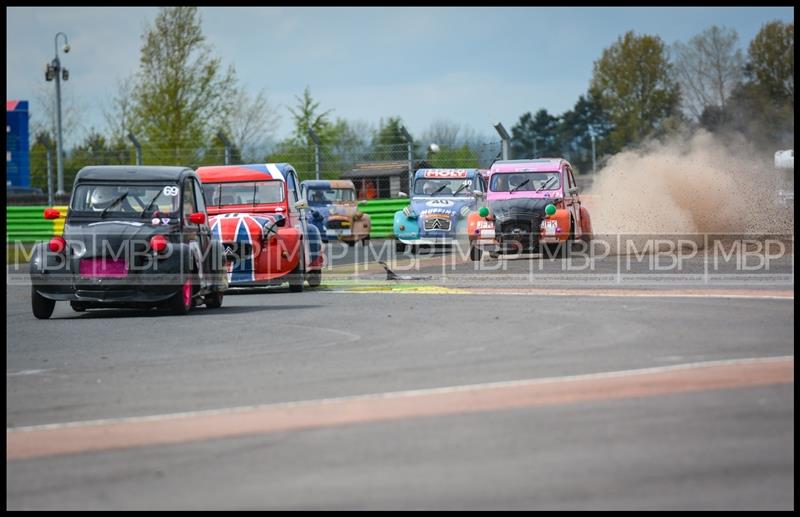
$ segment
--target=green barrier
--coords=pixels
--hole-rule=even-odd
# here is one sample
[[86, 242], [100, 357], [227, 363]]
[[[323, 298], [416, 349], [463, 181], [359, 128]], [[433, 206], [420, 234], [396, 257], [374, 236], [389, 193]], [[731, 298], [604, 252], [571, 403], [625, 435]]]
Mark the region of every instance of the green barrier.
[[6, 225], [7, 235], [7, 243], [20, 242], [28, 243], [48, 240], [54, 236], [62, 233], [67, 210], [67, 206], [59, 206], [53, 207], [61, 212], [60, 219], [50, 220], [44, 219], [45, 206], [7, 206], [7, 221]]
[[370, 235], [371, 238], [385, 238], [393, 236], [393, 220], [395, 212], [399, 211], [409, 205], [409, 198], [399, 198], [397, 199], [391, 199], [369, 200], [364, 204], [359, 206], [359, 210], [369, 215], [372, 223]]
[[[20, 242], [34, 242], [48, 240], [54, 236], [62, 233], [67, 206], [59, 206], [53, 207], [61, 212], [61, 218], [54, 220], [45, 220], [43, 214], [45, 206], [7, 206], [7, 243]], [[397, 199], [383, 199], [369, 200], [364, 204], [359, 206], [359, 210], [369, 215], [372, 223], [370, 236], [377, 238], [393, 237], [392, 229], [394, 213], [406, 207], [409, 203], [409, 199], [405, 198]]]

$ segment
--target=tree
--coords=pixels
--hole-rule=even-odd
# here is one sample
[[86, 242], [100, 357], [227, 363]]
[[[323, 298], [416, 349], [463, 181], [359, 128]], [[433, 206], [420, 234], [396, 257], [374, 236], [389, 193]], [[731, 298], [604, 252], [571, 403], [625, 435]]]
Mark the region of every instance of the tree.
[[556, 131], [558, 124], [558, 119], [548, 113], [546, 109], [540, 109], [533, 117], [529, 111], [521, 116], [519, 121], [512, 128], [512, 141], [511, 150], [514, 158], [536, 158], [544, 156], [549, 157], [561, 154], [556, 143], [557, 139]]
[[[389, 117], [385, 122], [382, 118], [379, 123], [379, 127], [372, 143], [374, 160], [402, 160], [408, 158], [407, 141], [401, 129], [404, 125], [400, 117]], [[420, 143], [414, 142], [414, 146], [412, 152], [416, 157]]]
[[433, 121], [426, 132], [422, 134], [421, 141], [424, 143], [435, 143], [443, 148], [455, 148], [465, 144], [468, 145], [475, 145], [477, 138], [475, 131], [471, 128], [458, 123], [442, 119], [438, 119]]
[[251, 96], [244, 88], [237, 88], [232, 109], [224, 125], [224, 131], [241, 155], [241, 159], [245, 161], [255, 161], [259, 153], [267, 144], [274, 131], [280, 119], [279, 113], [272, 107], [264, 90], [259, 91], [255, 96]]
[[477, 152], [466, 144], [464, 144], [459, 147], [446, 147], [442, 146], [438, 152], [431, 154], [428, 160], [432, 168], [479, 168], [479, 157]]
[[788, 24], [778, 21], [765, 24], [751, 42], [748, 49], [750, 72], [772, 97], [779, 101], [790, 101], [793, 107], [794, 85], [794, 50], [793, 23]]
[[128, 134], [132, 129], [134, 112], [134, 88], [135, 76], [131, 76], [117, 81], [117, 93], [112, 99], [109, 106], [104, 108], [103, 112], [106, 123], [106, 129], [110, 141], [115, 143], [125, 145], [129, 143]]
[[144, 159], [161, 163], [183, 164], [195, 162], [204, 142], [209, 142], [231, 112], [235, 77], [233, 67], [223, 71], [220, 58], [211, 57], [211, 50], [202, 33], [200, 16], [196, 7], [179, 6], [161, 8], [152, 27], [147, 27], [142, 37], [143, 42], [133, 102], [133, 125], [134, 131], [148, 150]]
[[598, 160], [609, 150], [608, 135], [613, 127], [610, 122], [597, 97], [592, 96], [591, 92], [586, 95], [581, 95], [572, 110], [567, 111], [560, 117], [557, 132], [557, 144], [561, 153], [573, 166], [578, 171], [588, 171], [592, 169], [592, 144], [590, 126], [595, 136], [595, 155]]
[[50, 133], [44, 130], [38, 130], [35, 135], [30, 151], [30, 164], [31, 186], [41, 188], [43, 192], [47, 192], [47, 161], [48, 149], [50, 149], [51, 171], [53, 178], [53, 189], [55, 192], [56, 186], [56, 166], [55, 162], [56, 146], [55, 142]]
[[309, 87], [307, 85], [301, 98], [296, 96], [298, 103], [295, 109], [288, 108], [293, 118], [295, 124], [295, 128], [292, 137], [296, 145], [302, 144], [311, 145], [312, 141], [307, 129], [312, 128], [321, 140], [326, 137], [330, 126], [330, 122], [327, 117], [334, 110], [327, 110], [318, 114], [319, 105], [319, 101], [314, 101], [311, 96]]
[[598, 96], [603, 107], [607, 111], [614, 126], [609, 138], [614, 152], [627, 145], [639, 143], [658, 129], [661, 123], [675, 112], [680, 102], [679, 85], [673, 80], [673, 73], [664, 44], [658, 36], [637, 36], [630, 30], [614, 44], [603, 51], [602, 56], [595, 62], [591, 82], [592, 94]]
[[[674, 45], [675, 57], [674, 65], [683, 96], [684, 106], [699, 121], [703, 116], [703, 112], [711, 107], [715, 114], [716, 124], [723, 124], [728, 100], [733, 90], [743, 79], [744, 59], [742, 52], [738, 48], [738, 35], [735, 30], [712, 26], [690, 40], [687, 45], [679, 42]], [[705, 121], [710, 118], [706, 114]]]

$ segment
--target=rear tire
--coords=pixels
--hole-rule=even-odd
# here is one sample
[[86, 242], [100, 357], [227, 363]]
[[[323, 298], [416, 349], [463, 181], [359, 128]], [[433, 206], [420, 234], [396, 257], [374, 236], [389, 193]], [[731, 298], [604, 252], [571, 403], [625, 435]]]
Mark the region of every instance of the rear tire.
[[308, 273], [307, 280], [309, 287], [315, 288], [321, 286], [321, 270], [313, 270]]
[[185, 315], [189, 313], [193, 306], [193, 295], [194, 293], [193, 278], [191, 274], [189, 274], [182, 285], [170, 300], [170, 309], [173, 314], [180, 315]]
[[55, 300], [51, 300], [39, 295], [34, 286], [32, 286], [31, 299], [32, 312], [37, 319], [49, 319], [54, 310], [55, 304]]
[[204, 301], [207, 308], [211, 309], [215, 309], [221, 307], [223, 300], [224, 294], [221, 292], [215, 292], [205, 296]]

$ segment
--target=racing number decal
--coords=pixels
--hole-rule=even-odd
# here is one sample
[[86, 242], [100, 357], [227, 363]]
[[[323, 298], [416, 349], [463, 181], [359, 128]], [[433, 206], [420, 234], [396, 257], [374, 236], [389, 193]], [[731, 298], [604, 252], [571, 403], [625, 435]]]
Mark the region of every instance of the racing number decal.
[[163, 190], [163, 195], [173, 197], [178, 195], [179, 191], [178, 187], [176, 186], [165, 186]]

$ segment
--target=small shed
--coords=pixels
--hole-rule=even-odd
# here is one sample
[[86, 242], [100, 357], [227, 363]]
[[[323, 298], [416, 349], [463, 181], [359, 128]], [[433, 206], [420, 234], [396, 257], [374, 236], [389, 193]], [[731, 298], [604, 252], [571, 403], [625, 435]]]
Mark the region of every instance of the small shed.
[[[409, 194], [408, 160], [395, 160], [393, 161], [382, 161], [357, 163], [351, 171], [342, 174], [340, 178], [352, 180], [356, 188], [358, 199], [376, 199], [397, 198], [400, 191]], [[430, 164], [423, 160], [413, 161], [414, 171], [421, 168], [430, 168]]]

